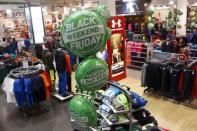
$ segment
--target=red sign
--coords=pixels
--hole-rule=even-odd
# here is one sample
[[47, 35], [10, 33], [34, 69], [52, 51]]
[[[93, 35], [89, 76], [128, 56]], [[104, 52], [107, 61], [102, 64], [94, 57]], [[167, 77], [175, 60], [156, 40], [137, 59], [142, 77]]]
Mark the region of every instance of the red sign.
[[117, 81], [125, 78], [126, 76], [126, 49], [125, 51], [126, 43], [125, 37], [124, 22], [124, 17], [122, 16], [114, 16], [112, 17], [111, 17], [107, 24], [108, 26], [111, 30], [111, 36], [109, 40], [107, 42], [108, 61], [109, 69], [109, 76], [110, 80], [114, 80]]

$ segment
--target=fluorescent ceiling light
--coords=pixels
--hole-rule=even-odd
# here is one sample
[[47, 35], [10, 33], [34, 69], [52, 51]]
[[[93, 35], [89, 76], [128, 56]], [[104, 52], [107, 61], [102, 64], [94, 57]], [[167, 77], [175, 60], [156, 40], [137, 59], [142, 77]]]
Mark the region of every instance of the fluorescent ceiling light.
[[189, 6], [197, 6], [197, 2], [191, 5]]
[[11, 16], [12, 12], [12, 10], [10, 9], [6, 9], [6, 14]]
[[57, 14], [58, 14], [58, 11], [53, 11], [50, 13]]
[[136, 0], [123, 0], [123, 2], [134, 2]]
[[158, 7], [154, 7], [159, 10], [160, 9], [169, 9], [169, 7], [165, 6], [162, 6]]
[[42, 10], [43, 12], [47, 12], [47, 7], [43, 7]]
[[170, 0], [172, 1], [169, 1], [169, 5], [174, 5], [174, 0]]
[[76, 11], [77, 9], [76, 8], [72, 8], [72, 11]]
[[64, 15], [69, 15], [69, 10], [71, 9], [65, 6], [64, 9]]

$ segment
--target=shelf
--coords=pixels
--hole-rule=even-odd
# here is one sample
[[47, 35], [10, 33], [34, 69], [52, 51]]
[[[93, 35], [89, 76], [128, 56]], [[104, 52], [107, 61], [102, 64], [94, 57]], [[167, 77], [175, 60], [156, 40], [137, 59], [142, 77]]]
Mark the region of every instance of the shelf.
[[142, 67], [140, 66], [128, 65], [126, 66], [130, 68], [132, 67], [140, 69], [142, 69]]
[[107, 119], [107, 117], [103, 115], [97, 110], [97, 113], [101, 115], [106, 121], [108, 124], [109, 125], [111, 126], [113, 123]]
[[138, 61], [130, 60], [126, 60], [129, 62], [142, 63], [146, 63], [144, 62]]
[[129, 110], [127, 110], [117, 111], [113, 106], [108, 104], [104, 102], [103, 103], [109, 107], [110, 107], [110, 108], [113, 112], [115, 114], [125, 113], [129, 113]]
[[197, 51], [197, 49], [188, 49], [190, 50]]
[[197, 57], [188, 57], [191, 59], [197, 59]]
[[131, 48], [136, 48], [134, 49], [138, 48], [143, 49], [148, 49], [146, 47], [142, 47], [130, 46], [126, 46], [128, 49], [128, 47]]
[[[107, 117], [103, 115], [97, 110], [97, 113], [101, 115], [107, 122], [109, 126], [118, 125], [125, 124], [129, 124], [129, 119], [125, 119], [125, 120], [121, 122], [113, 123], [109, 120], [108, 119]], [[137, 120], [133, 119], [132, 122], [137, 122]]]
[[128, 51], [134, 53], [138, 53], [147, 55], [147, 53], [143, 52], [132, 51]]
[[131, 56], [132, 59], [132, 57], [137, 58], [142, 58], [146, 59], [146, 57], [141, 57], [135, 56]]
[[138, 109], [133, 110], [132, 113], [133, 113], [140, 110], [144, 108], [146, 106], [143, 106]]

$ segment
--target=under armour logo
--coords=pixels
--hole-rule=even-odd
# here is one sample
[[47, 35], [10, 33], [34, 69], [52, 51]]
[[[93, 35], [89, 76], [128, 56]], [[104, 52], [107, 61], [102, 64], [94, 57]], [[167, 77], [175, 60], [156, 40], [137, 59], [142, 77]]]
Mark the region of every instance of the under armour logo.
[[112, 28], [119, 27], [117, 28], [121, 27], [121, 20], [119, 18], [118, 21], [112, 20]]

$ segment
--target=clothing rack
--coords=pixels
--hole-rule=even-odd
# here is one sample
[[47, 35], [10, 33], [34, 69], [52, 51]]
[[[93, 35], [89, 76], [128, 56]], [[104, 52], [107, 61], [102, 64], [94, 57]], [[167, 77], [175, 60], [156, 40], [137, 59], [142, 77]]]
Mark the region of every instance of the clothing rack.
[[[32, 77], [40, 75], [43, 72], [40, 67], [34, 66], [30, 66], [28, 67], [21, 67], [11, 70], [9, 74], [8, 73], [8, 77], [18, 80], [22, 78], [22, 79], [25, 78], [32, 78]], [[40, 112], [41, 110], [39, 103], [33, 103], [33, 105], [32, 106], [24, 105], [21, 107], [19, 105], [19, 111], [25, 116], [29, 116], [29, 115], [34, 113], [36, 112]], [[32, 97], [32, 103], [33, 101], [33, 95]], [[47, 99], [47, 94], [45, 94], [46, 96]], [[19, 88], [22, 88], [22, 84], [21, 87]], [[47, 109], [42, 109], [45, 110]], [[26, 93], [25, 95], [27, 95]], [[22, 97], [21, 95], [20, 97]]]
[[[162, 85], [162, 81], [166, 83], [168, 83], [167, 86], [168, 90], [169, 88], [171, 93], [172, 89], [172, 87], [169, 83], [171, 82], [172, 84], [172, 80], [170, 80], [170, 75], [169, 77], [163, 76], [172, 73], [173, 67], [166, 67], [167, 63], [163, 68], [161, 65], [160, 69], [158, 68], [156, 68], [160, 70], [156, 72], [162, 72], [160, 73], [161, 77], [161, 83], [157, 83], [160, 84], [161, 84], [161, 89], [157, 89], [153, 87], [150, 87], [150, 81], [148, 85], [148, 81], [151, 76], [146, 76], [150, 74], [146, 74], [145, 78], [142, 74], [142, 80], [146, 79], [146, 81], [144, 81], [141, 82], [144, 84], [141, 84], [146, 87], [147, 86], [149, 87], [144, 90], [144, 92], [145, 94], [150, 95], [174, 102], [180, 104], [193, 108], [197, 109], [197, 105], [193, 105], [191, 102], [192, 98], [192, 93], [191, 93], [194, 89], [195, 88], [194, 85], [186, 86], [185, 87], [184, 82], [188, 80], [192, 81], [191, 78], [189, 79], [185, 72], [191, 71], [189, 72], [194, 72], [192, 68], [194, 66], [197, 64], [197, 62], [193, 62], [193, 65], [187, 65], [187, 59], [185, 55], [184, 54], [180, 54], [168, 53], [164, 52], [154, 51], [154, 54], [151, 60], [149, 61], [147, 61], [147, 66], [152, 66], [148, 64], [152, 60], [157, 60], [159, 61], [157, 65], [161, 64], [162, 66], [162, 62], [166, 61], [166, 62], [178, 65], [177, 68], [179, 65], [179, 72], [176, 77], [179, 79], [174, 81], [178, 81], [178, 82], [174, 88], [173, 90], [178, 90], [175, 92], [179, 94], [174, 95], [170, 95], [169, 92], [166, 92], [162, 91], [162, 87], [164, 87], [164, 85]], [[186, 87], [190, 89], [186, 89], [189, 94], [185, 95], [187, 96], [186, 98], [184, 94], [185, 88]], [[170, 71], [170, 73], [164, 74], [162, 76], [162, 73], [164, 73], [164, 70]], [[145, 64], [144, 67], [143, 71], [145, 71], [146, 72], [148, 67], [147, 68]], [[193, 79], [194, 82], [197, 74], [195, 72]], [[155, 79], [153, 83], [159, 81]], [[182, 81], [182, 84], [180, 84], [180, 81]], [[180, 89], [181, 87], [181, 91], [180, 93]], [[166, 79], [168, 78], [169, 80]], [[145, 82], [145, 86], [144, 83]]]
[[35, 76], [41, 73], [42, 71], [40, 67], [34, 66], [28, 66], [30, 67], [25, 68], [27, 67], [22, 67], [14, 69], [10, 71], [9, 76], [18, 79], [16, 78], [26, 77], [30, 77]]

